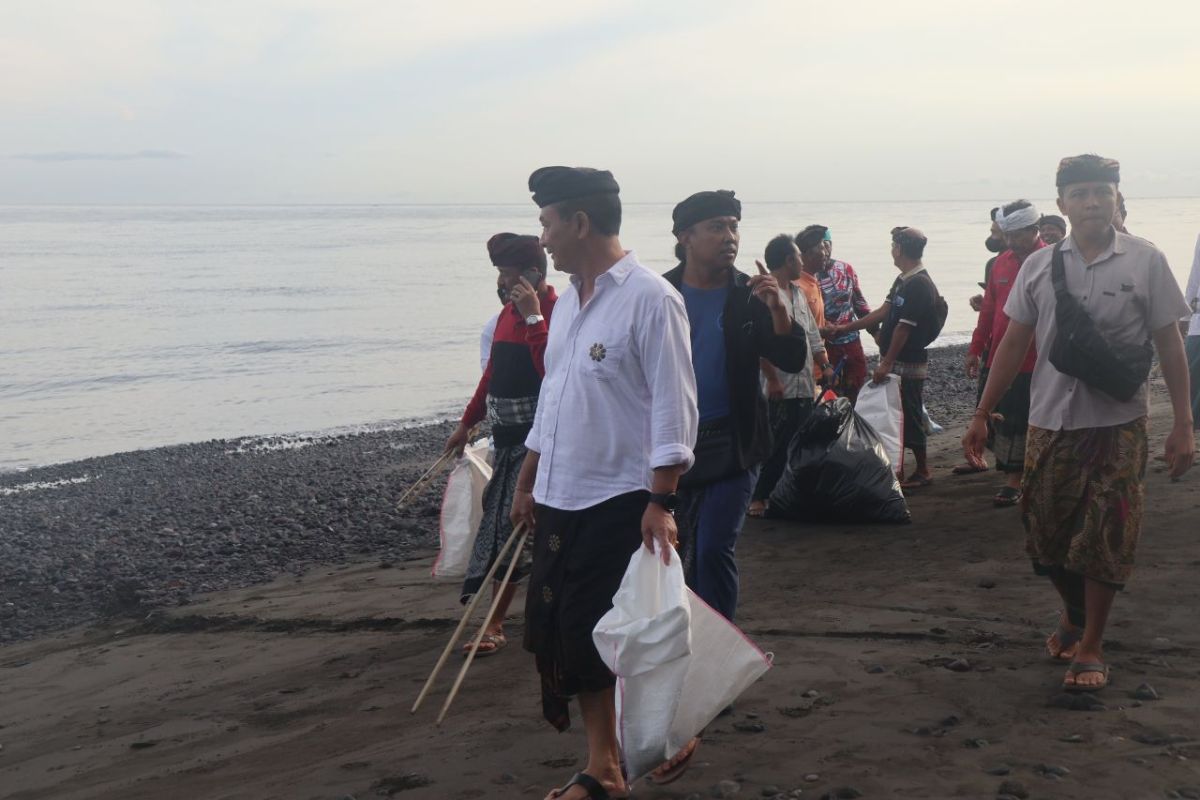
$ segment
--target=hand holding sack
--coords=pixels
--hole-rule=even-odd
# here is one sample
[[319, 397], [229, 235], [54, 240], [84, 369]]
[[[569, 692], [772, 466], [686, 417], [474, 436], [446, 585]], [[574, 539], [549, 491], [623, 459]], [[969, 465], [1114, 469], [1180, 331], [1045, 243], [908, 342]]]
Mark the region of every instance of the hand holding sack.
[[601, 657], [617, 676], [616, 705], [620, 741], [631, 781], [647, 773], [674, 755], [722, 710], [770, 667], [770, 660], [737, 629], [685, 587], [680, 558], [672, 551], [669, 564], [664, 564], [661, 556], [641, 547], [633, 555], [619, 589], [613, 599], [614, 607], [598, 622], [592, 636]]
[[484, 491], [492, 475], [492, 469], [488, 462], [488, 439], [482, 439], [465, 448], [448, 477], [441, 510], [439, 531], [440, 551], [431, 571], [434, 578], [461, 578], [465, 576], [483, 512], [482, 500]]

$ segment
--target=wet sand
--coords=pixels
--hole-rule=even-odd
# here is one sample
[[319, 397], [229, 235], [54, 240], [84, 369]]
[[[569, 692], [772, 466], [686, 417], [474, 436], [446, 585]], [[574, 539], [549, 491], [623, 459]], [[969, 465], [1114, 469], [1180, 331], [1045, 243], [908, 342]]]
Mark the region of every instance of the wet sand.
[[[691, 770], [670, 788], [637, 787], [637, 798], [841, 796], [932, 798], [1018, 796], [1049, 798], [1148, 798], [1200, 796], [1200, 717], [1199, 544], [1195, 537], [1199, 473], [1169, 483], [1158, 462], [1150, 462], [1148, 514], [1137, 573], [1113, 612], [1108, 649], [1114, 684], [1098, 697], [1103, 709], [1064, 709], [1057, 687], [1064, 668], [1046, 660], [1041, 642], [1055, 621], [1055, 594], [1028, 568], [1016, 509], [996, 510], [989, 499], [1000, 482], [995, 474], [952, 477], [962, 425], [930, 440], [936, 485], [909, 497], [915, 523], [909, 526], [802, 526], [780, 521], [749, 521], [738, 550], [743, 582], [739, 623], [762, 648], [774, 652], [776, 666], [737, 702], [735, 713], [714, 722]], [[415, 717], [408, 709], [459, 616], [456, 586], [430, 580], [431, 551], [414, 543], [391, 558], [312, 568], [262, 584], [192, 596], [186, 605], [165, 605], [0, 647], [0, 796], [16, 799], [262, 798], [413, 798], [540, 797], [583, 765], [582, 730], [559, 735], [541, 720], [532, 658], [520, 650], [521, 615], [509, 620], [510, 648], [473, 666], [459, 699], [441, 728], [433, 721], [459, 661], [452, 660], [435, 694]], [[1160, 453], [1170, 417], [1161, 385], [1155, 390], [1151, 453]], [[1132, 696], [1141, 683], [1152, 685], [1160, 700], [1138, 700]]]

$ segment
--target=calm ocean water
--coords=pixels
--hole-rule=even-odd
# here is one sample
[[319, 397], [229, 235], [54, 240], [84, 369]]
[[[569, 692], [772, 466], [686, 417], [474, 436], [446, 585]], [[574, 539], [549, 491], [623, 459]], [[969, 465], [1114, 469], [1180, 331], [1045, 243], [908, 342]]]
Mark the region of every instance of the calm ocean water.
[[[537, 233], [536, 209], [528, 204], [507, 206], [207, 207], [0, 207], [0, 471], [153, 446], [228, 437], [389, 425], [458, 413], [477, 381], [479, 328], [499, 307], [483, 242], [498, 230]], [[901, 223], [919, 226], [931, 238], [925, 260], [951, 307], [946, 340], [961, 339], [975, 321], [966, 303], [982, 273], [988, 202], [871, 203], [746, 203], [740, 268], [749, 272], [770, 236], [818, 222], [833, 228], [835, 255], [856, 266], [869, 302], [882, 300], [895, 274], [889, 255], [888, 229]], [[1130, 200], [1129, 229], [1163, 247], [1181, 283], [1185, 281], [1200, 220], [1200, 199]], [[622, 241], [653, 268], [671, 268], [670, 204], [627, 205]], [[567, 282], [560, 273], [551, 279], [560, 289]]]

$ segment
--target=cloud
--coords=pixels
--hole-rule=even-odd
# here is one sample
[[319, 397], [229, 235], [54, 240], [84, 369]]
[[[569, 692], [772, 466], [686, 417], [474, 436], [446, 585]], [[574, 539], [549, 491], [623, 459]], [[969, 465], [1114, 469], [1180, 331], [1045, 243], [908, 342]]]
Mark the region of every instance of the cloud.
[[63, 151], [15, 154], [11, 158], [36, 162], [110, 161], [159, 160], [172, 160], [189, 158], [186, 154], [170, 150], [152, 149], [147, 149], [129, 153], [113, 152], [97, 152]]

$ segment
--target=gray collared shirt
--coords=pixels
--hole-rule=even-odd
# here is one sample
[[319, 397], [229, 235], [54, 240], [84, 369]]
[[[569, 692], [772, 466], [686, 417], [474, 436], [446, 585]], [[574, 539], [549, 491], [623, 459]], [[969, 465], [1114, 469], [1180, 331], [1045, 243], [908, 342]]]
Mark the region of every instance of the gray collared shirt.
[[[1071, 236], [1064, 240], [1062, 250], [1067, 290], [1080, 301], [1108, 341], [1140, 345], [1166, 325], [1173, 325], [1189, 311], [1163, 253], [1147, 240], [1117, 232], [1110, 246], [1089, 263], [1085, 263]], [[1148, 414], [1148, 393], [1145, 385], [1125, 403], [1060, 372], [1048, 360], [1049, 345], [1056, 335], [1055, 294], [1051, 278], [1052, 246], [1033, 252], [1023, 264], [1004, 309], [1010, 320], [1036, 328], [1036, 341], [1047, 345], [1039, 348], [1032, 379], [1030, 424], [1046, 430], [1071, 430], [1113, 426], [1126, 423]]]

